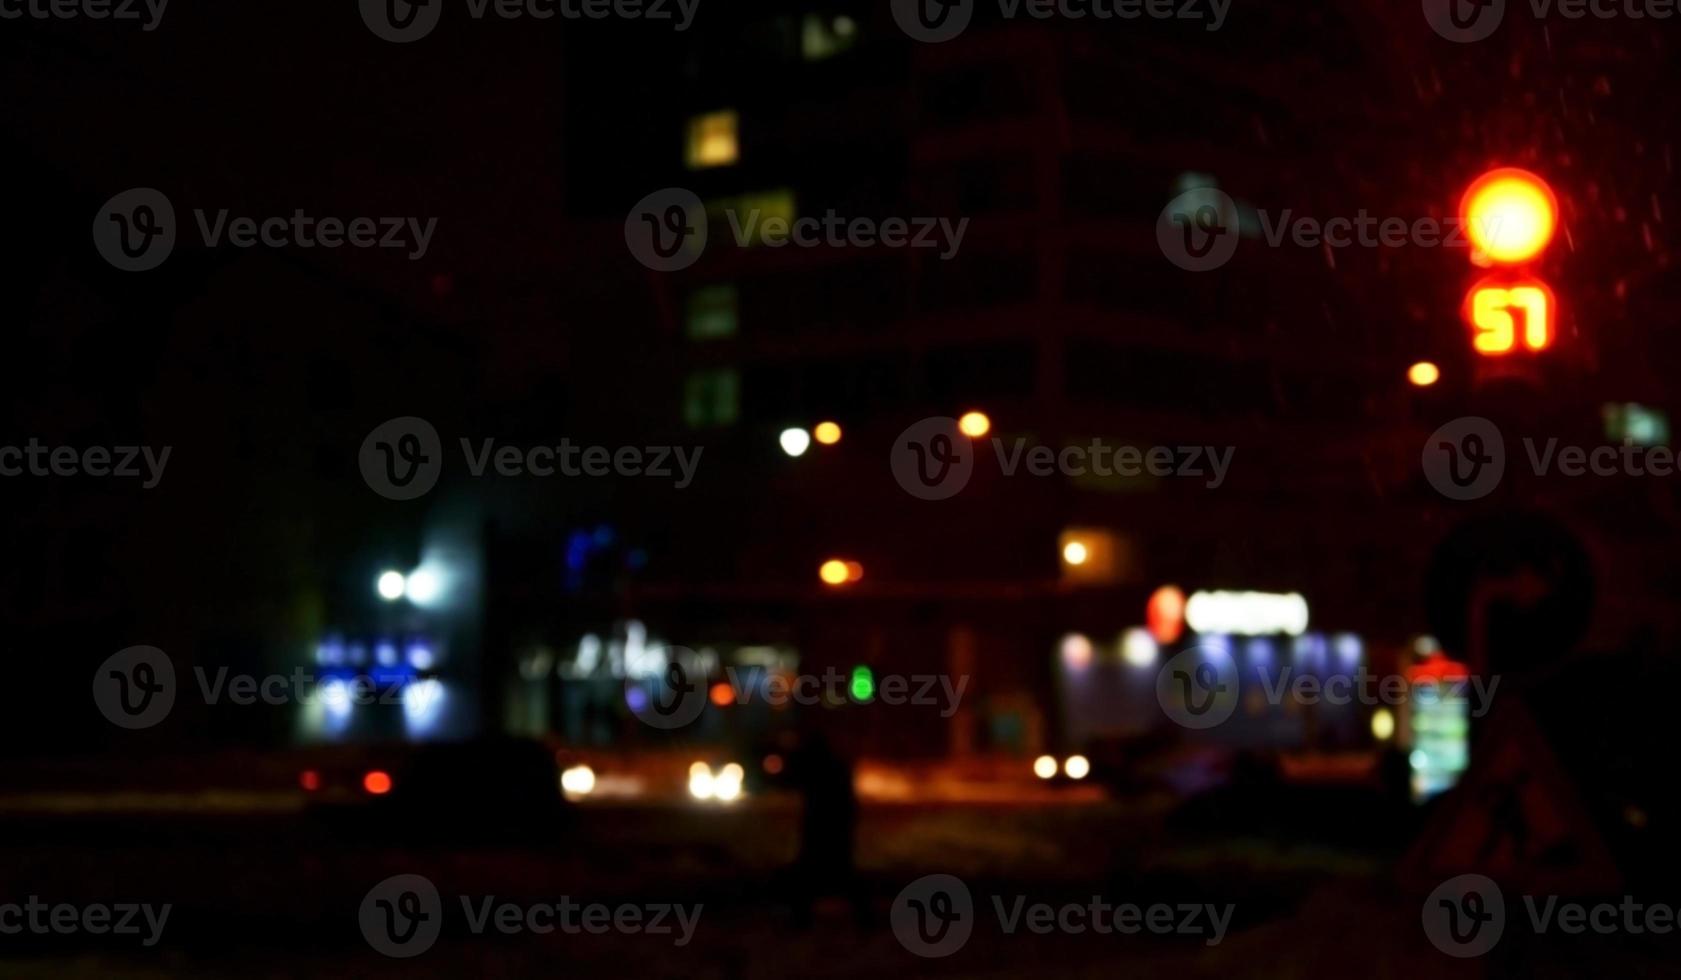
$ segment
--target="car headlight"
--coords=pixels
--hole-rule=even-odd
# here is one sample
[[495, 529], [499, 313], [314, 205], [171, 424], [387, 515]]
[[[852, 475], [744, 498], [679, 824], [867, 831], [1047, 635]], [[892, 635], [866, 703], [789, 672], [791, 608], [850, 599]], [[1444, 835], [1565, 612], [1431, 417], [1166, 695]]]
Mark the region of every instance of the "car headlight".
[[592, 768], [583, 764], [578, 764], [565, 769], [561, 775], [561, 788], [568, 797], [580, 797], [585, 796], [592, 792], [595, 786], [596, 778]]
[[713, 797], [715, 790], [715, 779], [710, 767], [707, 763], [696, 760], [689, 769], [688, 790], [691, 796], [698, 800], [706, 800]]

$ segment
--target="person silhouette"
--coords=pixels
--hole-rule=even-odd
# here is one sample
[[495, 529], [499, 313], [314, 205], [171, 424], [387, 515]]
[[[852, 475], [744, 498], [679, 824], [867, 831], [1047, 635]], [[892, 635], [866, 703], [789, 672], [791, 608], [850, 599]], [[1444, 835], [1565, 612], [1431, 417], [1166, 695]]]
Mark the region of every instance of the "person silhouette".
[[860, 926], [867, 924], [867, 906], [854, 865], [854, 854], [857, 808], [852, 766], [833, 747], [822, 731], [807, 731], [787, 760], [787, 778], [803, 798], [798, 855], [791, 870], [794, 920], [802, 927], [810, 924], [815, 903], [823, 896], [845, 896], [852, 905], [854, 917]]

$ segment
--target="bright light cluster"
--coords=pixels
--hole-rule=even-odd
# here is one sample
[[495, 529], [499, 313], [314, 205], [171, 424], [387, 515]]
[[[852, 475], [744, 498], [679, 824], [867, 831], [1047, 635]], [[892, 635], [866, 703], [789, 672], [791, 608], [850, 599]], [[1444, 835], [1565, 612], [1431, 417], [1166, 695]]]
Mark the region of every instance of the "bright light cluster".
[[1309, 619], [1308, 604], [1300, 593], [1277, 594], [1258, 592], [1195, 592], [1188, 601], [1185, 610], [1186, 621], [1195, 632], [1205, 634], [1266, 635], [1280, 633], [1296, 636], [1306, 631]]
[[[1084, 779], [1091, 771], [1090, 761], [1084, 756], [1079, 754], [1067, 756], [1060, 766], [1060, 771], [1068, 778], [1076, 781]], [[1059, 764], [1053, 755], [1041, 755], [1034, 760], [1033, 773], [1041, 780], [1052, 780], [1059, 773]]]
[[442, 594], [444, 587], [443, 575], [439, 568], [433, 565], [423, 565], [406, 574], [394, 569], [385, 570], [376, 579], [376, 592], [386, 602], [394, 602], [405, 597], [416, 606], [425, 607], [435, 604]]
[[741, 797], [743, 790], [744, 770], [738, 763], [727, 763], [715, 772], [705, 761], [696, 761], [689, 768], [688, 791], [695, 800], [731, 803]]

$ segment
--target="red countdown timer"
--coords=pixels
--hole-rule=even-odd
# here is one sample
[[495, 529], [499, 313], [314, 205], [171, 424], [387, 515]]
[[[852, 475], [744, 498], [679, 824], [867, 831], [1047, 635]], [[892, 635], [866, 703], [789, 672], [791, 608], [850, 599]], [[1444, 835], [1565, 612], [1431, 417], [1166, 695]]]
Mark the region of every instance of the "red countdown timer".
[[1556, 229], [1558, 217], [1557, 200], [1547, 183], [1533, 173], [1515, 168], [1500, 168], [1481, 175], [1467, 190], [1461, 202], [1460, 217], [1473, 249], [1471, 260], [1476, 266], [1499, 269], [1473, 285], [1463, 304], [1463, 316], [1473, 331], [1472, 344], [1479, 354], [1498, 357], [1521, 351], [1540, 352], [1553, 344], [1557, 314], [1555, 297], [1549, 286], [1527, 268], [1546, 249]]
[[1481, 355], [1499, 356], [1519, 350], [1540, 351], [1549, 347], [1553, 341], [1555, 301], [1551, 289], [1539, 279], [1491, 276], [1478, 282], [1466, 297], [1464, 316], [1473, 328], [1473, 347]]

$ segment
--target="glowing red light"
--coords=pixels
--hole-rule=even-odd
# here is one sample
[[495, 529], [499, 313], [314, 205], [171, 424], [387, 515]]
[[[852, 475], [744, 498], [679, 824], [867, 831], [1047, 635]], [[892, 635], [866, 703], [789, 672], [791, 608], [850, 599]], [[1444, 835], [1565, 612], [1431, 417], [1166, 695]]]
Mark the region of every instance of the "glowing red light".
[[1536, 258], [1552, 239], [1558, 216], [1557, 200], [1547, 183], [1535, 174], [1516, 168], [1501, 168], [1484, 174], [1470, 186], [1461, 202], [1460, 216], [1474, 248], [1473, 262], [1480, 265], [1516, 265]]
[[1145, 617], [1146, 627], [1159, 644], [1170, 644], [1176, 642], [1182, 635], [1185, 623], [1185, 612], [1186, 600], [1183, 592], [1176, 586], [1169, 585], [1158, 588], [1147, 602]]
[[1454, 660], [1438, 650], [1431, 654], [1429, 658], [1408, 668], [1406, 672], [1407, 680], [1411, 683], [1430, 682], [1444, 682], [1469, 677], [1469, 668], [1464, 664]]
[[302, 789], [309, 792], [313, 792], [319, 790], [321, 783], [320, 774], [313, 770], [304, 770], [299, 777], [299, 782]]
[[365, 774], [363, 781], [363, 787], [370, 795], [383, 795], [390, 792], [393, 786], [393, 781], [389, 774], [383, 771], [373, 770]]

